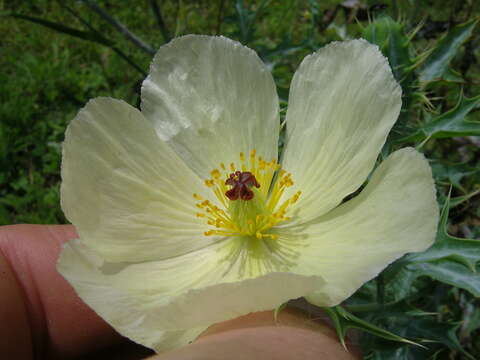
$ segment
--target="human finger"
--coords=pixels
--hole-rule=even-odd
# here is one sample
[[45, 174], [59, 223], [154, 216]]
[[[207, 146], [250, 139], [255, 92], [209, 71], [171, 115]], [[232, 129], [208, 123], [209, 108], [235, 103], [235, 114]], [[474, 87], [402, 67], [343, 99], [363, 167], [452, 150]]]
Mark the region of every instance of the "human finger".
[[272, 310], [250, 314], [212, 326], [193, 343], [170, 353], [153, 357], [149, 360], [199, 360], [203, 359], [216, 360], [226, 359], [235, 360], [262, 359], [291, 360], [332, 360], [355, 360], [360, 358], [355, 345], [346, 351], [339, 342], [335, 332], [324, 321], [311, 318], [304, 313], [293, 309], [288, 309], [281, 312], [275, 321]]
[[0, 354], [8, 354], [11, 359], [37, 359], [72, 358], [105, 347], [120, 343], [125, 340], [78, 298], [72, 288], [56, 270], [55, 266], [62, 244], [68, 240], [77, 237], [74, 227], [69, 225], [59, 226], [25, 225], [15, 225], [0, 227], [0, 288], [2, 292], [0, 309], [3, 320], [0, 324]]

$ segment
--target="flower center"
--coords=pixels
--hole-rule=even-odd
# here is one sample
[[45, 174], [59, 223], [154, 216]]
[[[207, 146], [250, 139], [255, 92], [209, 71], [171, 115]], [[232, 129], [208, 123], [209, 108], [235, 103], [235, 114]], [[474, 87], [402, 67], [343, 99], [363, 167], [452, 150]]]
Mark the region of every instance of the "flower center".
[[260, 239], [267, 238], [276, 240], [279, 236], [271, 232], [274, 226], [291, 218], [286, 215], [290, 206], [297, 201], [302, 192], [298, 191], [293, 196], [282, 202], [280, 201], [286, 188], [293, 185], [291, 174], [286, 172], [275, 160], [268, 162], [256, 155], [256, 151], [252, 150], [247, 162], [244, 153], [240, 153], [239, 168], [232, 162], [228, 168], [222, 163], [218, 168], [211, 171], [211, 178], [205, 180], [205, 184], [214, 194], [219, 206], [197, 194], [193, 194], [194, 198], [199, 202], [195, 205], [201, 210], [195, 216], [205, 219], [212, 229], [205, 232], [206, 236], [216, 235], [227, 236], [250, 236]]
[[254, 186], [258, 189], [260, 187], [254, 175], [250, 172], [244, 172], [236, 171], [235, 173], [231, 173], [229, 177], [225, 182], [226, 185], [230, 185], [233, 187], [225, 193], [228, 199], [233, 201], [239, 199], [247, 201], [253, 199], [254, 195], [253, 191], [248, 188]]

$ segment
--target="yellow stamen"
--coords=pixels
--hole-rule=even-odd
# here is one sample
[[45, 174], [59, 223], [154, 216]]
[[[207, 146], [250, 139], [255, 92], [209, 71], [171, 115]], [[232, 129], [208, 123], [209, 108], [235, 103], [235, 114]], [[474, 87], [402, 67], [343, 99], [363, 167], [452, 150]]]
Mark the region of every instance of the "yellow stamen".
[[211, 171], [211, 175], [213, 178], [214, 179], [219, 179], [221, 176], [221, 174], [219, 170], [217, 169], [215, 169]]
[[251, 187], [254, 194], [253, 198], [246, 200], [230, 200], [225, 194], [229, 189], [229, 185], [224, 184], [233, 172], [235, 181], [239, 181], [239, 177], [236, 173], [237, 169], [234, 162], [230, 162], [228, 171], [224, 163], [220, 163], [218, 168], [214, 169], [210, 172], [211, 178], [204, 181], [205, 185], [212, 191], [221, 208], [198, 194], [193, 194], [194, 199], [199, 202], [195, 205], [201, 211], [196, 213], [196, 217], [204, 219], [208, 225], [214, 228], [203, 233], [207, 236], [245, 236], [260, 239], [267, 239], [274, 240], [278, 239], [278, 235], [271, 232], [273, 227], [282, 222], [290, 220], [288, 214], [292, 205], [297, 203], [302, 191], [298, 191], [288, 199], [284, 199], [285, 190], [294, 185], [291, 174], [282, 169], [276, 160], [266, 161], [260, 156], [256, 156], [258, 152], [254, 149], [249, 152], [248, 161], [244, 153], [240, 152], [239, 156], [241, 172], [250, 172], [261, 187]]

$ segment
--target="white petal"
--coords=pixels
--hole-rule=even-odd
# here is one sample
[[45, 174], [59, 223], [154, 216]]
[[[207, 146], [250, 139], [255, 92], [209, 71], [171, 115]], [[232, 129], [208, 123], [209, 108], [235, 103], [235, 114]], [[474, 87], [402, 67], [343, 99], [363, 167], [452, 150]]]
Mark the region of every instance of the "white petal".
[[99, 252], [106, 260], [131, 262], [170, 257], [207, 245], [216, 239], [203, 237], [203, 232], [208, 229], [197, 217], [193, 192], [209, 196], [208, 188], [202, 182], [164, 142], [158, 138], [152, 126], [138, 110], [121, 101], [105, 98], [99, 98], [89, 102], [68, 127], [63, 148], [62, 175], [63, 182], [61, 187], [62, 207], [67, 217], [75, 226], [87, 245]]
[[356, 40], [344, 42], [335, 42], [306, 57], [295, 74], [292, 81], [287, 118], [287, 139], [282, 168], [292, 173], [295, 184], [285, 196], [289, 196], [298, 190], [303, 191], [298, 204], [298, 217], [303, 221], [322, 215], [339, 204], [344, 197], [358, 189], [370, 172], [391, 128], [398, 117], [401, 105], [401, 90], [394, 79], [387, 61], [382, 55], [377, 47], [363, 40]]
[[149, 75], [142, 85], [142, 112], [151, 121], [160, 137], [168, 142], [193, 170], [203, 178], [208, 177], [210, 171], [219, 166], [221, 162], [228, 164], [238, 160], [239, 152], [247, 153], [255, 147], [259, 155], [269, 160], [277, 157], [279, 125], [279, 111], [276, 90], [272, 76], [255, 52], [239, 43], [223, 37], [215, 37], [191, 35], [175, 39], [168, 44], [161, 47], [152, 63]]
[[374, 277], [390, 263], [404, 254], [410, 252], [424, 251], [434, 242], [438, 217], [438, 208], [435, 195], [435, 189], [430, 168], [424, 157], [413, 149], [407, 148], [395, 152], [384, 161], [374, 173], [371, 180], [366, 187], [358, 196], [335, 209], [328, 214], [310, 224], [289, 229], [289, 231], [304, 235], [309, 245], [302, 248], [302, 254], [299, 258], [298, 265], [290, 271], [306, 275], [315, 274], [327, 280], [327, 285], [315, 294], [306, 298], [320, 306], [333, 306], [344, 300], [364, 283]]
[[118, 332], [140, 344], [147, 346], [159, 352], [179, 347], [185, 345], [205, 330], [206, 326], [184, 330], [168, 331], [164, 330], [155, 322], [155, 318], [149, 316], [143, 309], [139, 297], [133, 296], [122, 289], [113, 287], [110, 283], [110, 278], [101, 272], [98, 268], [103, 261], [77, 240], [73, 240], [65, 245], [57, 264], [58, 270], [71, 284], [82, 299], [104, 319], [110, 323]]
[[240, 281], [239, 272], [231, 269], [232, 263], [225, 257], [225, 244], [216, 244], [191, 254], [161, 261], [128, 266], [117, 272], [104, 263], [78, 241], [74, 241], [67, 244], [62, 252], [58, 265], [59, 271], [72, 285], [82, 299], [119, 332], [137, 342], [153, 348], [158, 351], [180, 346], [192, 340], [209, 325], [253, 312], [273, 309], [286, 301], [311, 293], [322, 286], [323, 280], [316, 276], [304, 276], [290, 273], [274, 272]]

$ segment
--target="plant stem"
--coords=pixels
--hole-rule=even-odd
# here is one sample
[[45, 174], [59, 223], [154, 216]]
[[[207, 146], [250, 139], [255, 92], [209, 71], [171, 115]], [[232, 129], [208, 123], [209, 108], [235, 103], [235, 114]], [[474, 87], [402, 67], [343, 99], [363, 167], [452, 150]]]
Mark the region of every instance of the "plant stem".
[[149, 2], [159, 27], [165, 42], [171, 41], [171, 37], [163, 19], [160, 8], [158, 5], [156, 0], [149, 0]]
[[114, 18], [101, 8], [93, 1], [89, 0], [80, 0], [86, 5], [100, 16], [107, 22], [109, 23], [121, 33], [129, 40], [143, 50], [153, 56], [156, 52], [153, 48], [142, 40], [137, 36], [130, 31], [126, 26]]
[[[138, 65], [131, 58], [118, 48], [114, 46], [112, 41], [112, 45], [103, 44], [110, 48], [118, 55], [139, 72], [145, 77], [147, 76], [147, 73]], [[90, 30], [94, 33], [103, 38], [103, 36], [85, 20], [71, 8], [63, 4], [59, 0], [59, 4], [71, 14], [75, 17]]]
[[217, 18], [216, 31], [215, 30], [216, 35], [220, 35], [222, 22], [223, 22], [223, 14], [225, 2], [225, 0], [220, 0]]

